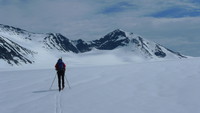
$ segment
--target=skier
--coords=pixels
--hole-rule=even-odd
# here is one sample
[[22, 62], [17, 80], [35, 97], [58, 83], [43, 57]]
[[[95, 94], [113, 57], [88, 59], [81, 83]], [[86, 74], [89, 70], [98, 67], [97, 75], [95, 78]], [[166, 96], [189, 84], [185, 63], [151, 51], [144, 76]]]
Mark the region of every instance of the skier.
[[[65, 80], [64, 79], [66, 66], [64, 62], [63, 63], [62, 58], [60, 58], [59, 60], [58, 58], [57, 64], [56, 62], [55, 68], [57, 72], [58, 79], [58, 83], [59, 91], [63, 90], [65, 86]], [[62, 82], [62, 89], [61, 86], [61, 80]]]

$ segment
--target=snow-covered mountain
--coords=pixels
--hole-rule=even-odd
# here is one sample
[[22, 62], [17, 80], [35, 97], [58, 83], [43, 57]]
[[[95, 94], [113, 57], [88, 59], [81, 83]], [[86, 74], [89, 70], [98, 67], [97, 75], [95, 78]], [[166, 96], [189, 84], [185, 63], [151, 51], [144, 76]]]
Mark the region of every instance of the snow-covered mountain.
[[132, 34], [134, 33], [125, 32], [119, 29], [116, 30], [106, 35], [102, 38], [98, 40], [92, 41], [91, 44], [94, 47], [101, 50], [110, 50], [122, 48], [124, 49], [125, 48], [129, 50], [127, 51], [132, 51], [133, 53], [147, 57], [154, 58], [160, 58], [173, 57], [171, 56], [178, 58], [184, 58], [186, 57], [177, 52], [175, 52], [164, 47], [160, 45], [153, 42], [147, 40], [139, 36]]
[[21, 62], [28, 63], [33, 63], [34, 61], [29, 58], [34, 56], [34, 54], [36, 54], [34, 51], [27, 49], [12, 41], [4, 37], [0, 36], [0, 59], [4, 59], [7, 62], [12, 65], [13, 64], [21, 64]]
[[186, 57], [177, 52], [175, 52], [164, 47], [151, 41], [145, 39], [140, 36], [118, 29], [111, 32], [99, 39], [90, 41], [85, 41], [81, 39], [77, 40], [71, 40], [59, 33], [33, 33], [22, 29], [0, 24], [0, 50], [1, 52], [0, 59], [10, 64], [18, 64], [16, 65], [25, 64], [29, 64], [39, 61], [37, 56], [44, 57], [49, 56], [47, 57], [55, 58], [64, 54], [66, 55], [71, 54], [79, 54], [88, 52], [101, 51], [102, 54], [106, 52], [110, 51], [110, 53], [115, 53], [117, 56], [122, 53], [125, 56], [129, 55], [130, 59], [133, 56], [137, 56], [141, 57], [145, 59], [161, 59], [186, 58]]

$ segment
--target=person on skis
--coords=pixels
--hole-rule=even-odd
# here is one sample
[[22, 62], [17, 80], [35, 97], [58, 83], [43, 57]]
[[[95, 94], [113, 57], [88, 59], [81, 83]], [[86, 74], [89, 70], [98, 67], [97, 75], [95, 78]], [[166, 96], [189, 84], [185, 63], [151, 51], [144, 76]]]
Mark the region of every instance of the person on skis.
[[[64, 79], [66, 67], [65, 63], [61, 60], [63, 59], [61, 57], [59, 60], [58, 58], [57, 64], [56, 62], [55, 68], [57, 72], [58, 79], [58, 83], [59, 91], [63, 90], [65, 86], [65, 79]], [[62, 88], [61, 89], [61, 84], [62, 84]], [[62, 80], [62, 83], [61, 82]]]

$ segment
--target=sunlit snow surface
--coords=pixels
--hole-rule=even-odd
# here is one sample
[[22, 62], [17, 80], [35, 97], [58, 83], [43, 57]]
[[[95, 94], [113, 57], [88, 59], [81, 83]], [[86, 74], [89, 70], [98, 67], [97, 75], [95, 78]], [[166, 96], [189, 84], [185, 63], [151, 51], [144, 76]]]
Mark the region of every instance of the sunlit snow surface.
[[[200, 113], [200, 97], [199, 99], [200, 92], [200, 58], [195, 58], [174, 60], [162, 61], [140, 62], [135, 62], [129, 63], [121, 61], [117, 58], [115, 60], [101, 61], [100, 60], [98, 65], [93, 62], [89, 62], [87, 58], [82, 63], [78, 62], [74, 63], [75, 59], [68, 59], [63, 58], [67, 65], [66, 75], [72, 89], [68, 89], [67, 83], [65, 88], [62, 92], [58, 92], [57, 78], [51, 90], [49, 89], [56, 73], [54, 69], [54, 64], [56, 61], [49, 63], [49, 65], [39, 67], [39, 65], [28, 68], [24, 67], [2, 68], [0, 70], [0, 109], [1, 113]], [[113, 55], [109, 57], [113, 59]]]

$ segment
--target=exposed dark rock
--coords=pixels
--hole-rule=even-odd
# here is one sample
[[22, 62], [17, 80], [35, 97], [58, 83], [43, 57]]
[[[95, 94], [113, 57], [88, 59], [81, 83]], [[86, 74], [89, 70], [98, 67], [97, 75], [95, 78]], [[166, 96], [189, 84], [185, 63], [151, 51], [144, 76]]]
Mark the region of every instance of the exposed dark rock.
[[167, 54], [163, 52], [161, 48], [157, 45], [156, 45], [155, 49], [155, 53], [154, 53], [156, 56], [164, 58], [166, 55]]
[[43, 41], [46, 47], [50, 49], [54, 49], [54, 48], [61, 51], [65, 52], [69, 52], [70, 51], [76, 53], [78, 53], [79, 52], [77, 48], [73, 45], [69, 39], [60, 34], [57, 34], [49, 33], [47, 37], [45, 37]]
[[101, 39], [92, 41], [92, 46], [98, 49], [103, 50], [112, 50], [120, 46], [124, 46], [128, 44], [130, 41], [128, 37], [127, 38], [125, 32], [122, 31], [118, 29], [106, 35], [102, 38]]
[[4, 40], [6, 39], [2, 37], [0, 37], [0, 59], [1, 59], [5, 60], [8, 64], [12, 64], [10, 65], [16, 64], [18, 65], [23, 63], [28, 64], [28, 63], [30, 64], [34, 62], [34, 61], [29, 60], [26, 56], [26, 55], [30, 55], [29, 54], [33, 56], [36, 53], [23, 47], [12, 41], [8, 39]]
[[78, 40], [74, 42], [76, 42], [76, 47], [81, 53], [90, 51], [91, 49], [90, 45], [86, 43], [86, 42], [81, 39]]

